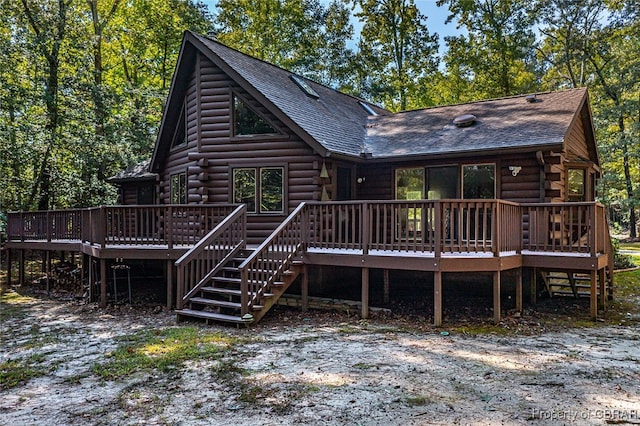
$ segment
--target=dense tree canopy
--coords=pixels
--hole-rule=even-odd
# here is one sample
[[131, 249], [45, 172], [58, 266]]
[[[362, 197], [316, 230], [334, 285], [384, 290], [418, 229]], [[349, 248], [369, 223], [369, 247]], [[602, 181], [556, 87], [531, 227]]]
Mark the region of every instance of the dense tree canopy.
[[[438, 0], [437, 4], [449, 10], [449, 23], [461, 29], [439, 49], [437, 35], [428, 30], [429, 12], [417, 8], [414, 0], [218, 0], [212, 11], [194, 0], [12, 0], [0, 2], [0, 187], [0, 213], [8, 210], [84, 206], [115, 202], [114, 190], [103, 180], [129, 165], [150, 156], [184, 29], [214, 34], [223, 43], [323, 83], [366, 98], [394, 111], [544, 90], [589, 86], [603, 168], [599, 198], [614, 210], [621, 225], [635, 229], [640, 198], [640, 6], [637, 0]], [[361, 33], [354, 36], [353, 21], [361, 23]]]

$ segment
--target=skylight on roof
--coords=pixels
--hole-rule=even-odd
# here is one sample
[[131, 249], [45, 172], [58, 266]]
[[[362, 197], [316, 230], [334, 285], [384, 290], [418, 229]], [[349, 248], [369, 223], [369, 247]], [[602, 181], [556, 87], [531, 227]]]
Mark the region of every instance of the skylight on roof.
[[295, 75], [290, 75], [290, 77], [300, 88], [307, 95], [311, 97], [316, 99], [319, 98], [319, 94], [314, 90], [306, 80], [299, 76]]
[[359, 105], [370, 115], [378, 115], [373, 109], [372, 107], [364, 102], [360, 101], [358, 101]]

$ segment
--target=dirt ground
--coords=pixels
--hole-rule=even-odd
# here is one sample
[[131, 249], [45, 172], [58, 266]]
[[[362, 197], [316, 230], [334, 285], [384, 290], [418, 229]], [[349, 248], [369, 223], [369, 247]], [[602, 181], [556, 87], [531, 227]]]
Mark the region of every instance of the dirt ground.
[[11, 361], [30, 359], [48, 367], [46, 373], [9, 388], [0, 384], [0, 424], [7, 425], [156, 425], [278, 425], [282, 424], [375, 425], [471, 424], [476, 425], [636, 424], [640, 424], [640, 322], [627, 320], [624, 324], [541, 331], [536, 329], [524, 336], [516, 333], [466, 333], [461, 328], [435, 329], [428, 325], [374, 318], [366, 322], [345, 314], [279, 310], [253, 329], [242, 329], [197, 325], [203, 334], [215, 330], [238, 340], [223, 359], [193, 359], [174, 371], [142, 370], [118, 379], [105, 379], [94, 373], [94, 366], [107, 360], [125, 336], [145, 330], [162, 330], [179, 326], [171, 312], [122, 306], [102, 310], [94, 305], [31, 298], [21, 303], [20, 314], [5, 318], [2, 324], [2, 351], [0, 361], [9, 366]]

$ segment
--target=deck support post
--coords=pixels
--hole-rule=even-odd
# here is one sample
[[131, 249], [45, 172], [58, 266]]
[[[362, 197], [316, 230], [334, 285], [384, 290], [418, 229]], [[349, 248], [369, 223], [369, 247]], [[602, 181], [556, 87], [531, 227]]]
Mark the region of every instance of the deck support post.
[[605, 269], [601, 268], [598, 272], [599, 290], [599, 308], [604, 311], [606, 308], [606, 301], [607, 287]]
[[[173, 262], [170, 260], [166, 260], [166, 286], [167, 302], [167, 309], [171, 310], [173, 303]], [[183, 297], [180, 294], [179, 297]]]
[[85, 269], [86, 261], [86, 255], [83, 253], [79, 253], [80, 257], [80, 287], [81, 294], [83, 294], [84, 286], [86, 275]]
[[530, 280], [531, 278], [530, 287], [530, 301], [531, 305], [535, 306], [537, 303], [537, 268], [533, 267], [535, 268], [531, 268], [531, 275]]
[[516, 303], [516, 311], [522, 313], [523, 307], [523, 293], [522, 272], [522, 268], [516, 268], [516, 287], [515, 291]]
[[87, 255], [88, 263], [88, 280], [89, 288], [88, 290], [89, 302], [93, 302], [95, 298], [94, 292], [95, 280], [95, 275], [93, 258], [89, 255]]
[[369, 267], [362, 267], [362, 305], [361, 316], [363, 319], [367, 319], [369, 315]]
[[48, 295], [50, 292], [50, 286], [51, 266], [51, 253], [48, 249], [45, 252], [45, 261], [44, 259], [45, 264], [46, 284], [46, 289]]
[[388, 304], [390, 300], [390, 289], [389, 270], [384, 268], [383, 273], [383, 302], [384, 304]]
[[309, 285], [307, 269], [306, 263], [303, 267], [301, 282], [301, 306], [302, 312], [307, 312], [309, 308]]
[[597, 271], [591, 269], [590, 276], [590, 310], [591, 318], [594, 322], [597, 318], [598, 307], [597, 286]]
[[107, 278], [106, 263], [106, 259], [102, 258], [100, 261], [100, 293], [101, 291], [100, 304], [101, 308], [106, 308], [107, 302]]
[[434, 271], [434, 326], [438, 327], [442, 325], [442, 271]]
[[19, 263], [18, 278], [20, 286], [25, 284], [25, 251], [26, 250], [23, 249], [19, 250]]
[[7, 289], [10, 288], [12, 281], [12, 251], [9, 247], [7, 250]]
[[500, 322], [501, 318], [501, 310], [500, 289], [501, 291], [500, 284], [500, 271], [494, 271], [493, 274], [493, 301], [494, 321], [496, 324]]

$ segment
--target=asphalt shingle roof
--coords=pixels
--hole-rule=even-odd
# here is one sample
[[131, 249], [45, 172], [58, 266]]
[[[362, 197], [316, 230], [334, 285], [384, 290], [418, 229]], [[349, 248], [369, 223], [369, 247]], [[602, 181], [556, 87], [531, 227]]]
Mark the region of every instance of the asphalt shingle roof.
[[114, 176], [107, 179], [108, 182], [115, 183], [131, 181], [142, 180], [154, 180], [158, 175], [149, 171], [150, 160], [145, 160], [124, 170], [120, 172]]
[[[513, 148], [533, 148], [545, 145], [562, 144], [567, 131], [574, 117], [581, 107], [586, 95], [586, 88], [538, 94], [534, 103], [527, 102], [525, 95], [450, 106], [432, 108], [369, 118], [365, 143], [365, 151], [373, 158], [380, 158], [417, 155], [455, 153]], [[471, 113], [477, 117], [476, 123], [469, 127], [458, 127], [453, 124], [454, 117]]]
[[[358, 156], [362, 151], [366, 133], [367, 113], [359, 103], [360, 99], [342, 93], [330, 88], [308, 80], [309, 85], [318, 93], [319, 98], [310, 97], [290, 78], [291, 72], [244, 54], [208, 38], [192, 33], [197, 39], [262, 94], [276, 107], [285, 114], [319, 143], [331, 152], [349, 155]], [[387, 111], [368, 103], [377, 113], [387, 113]]]

